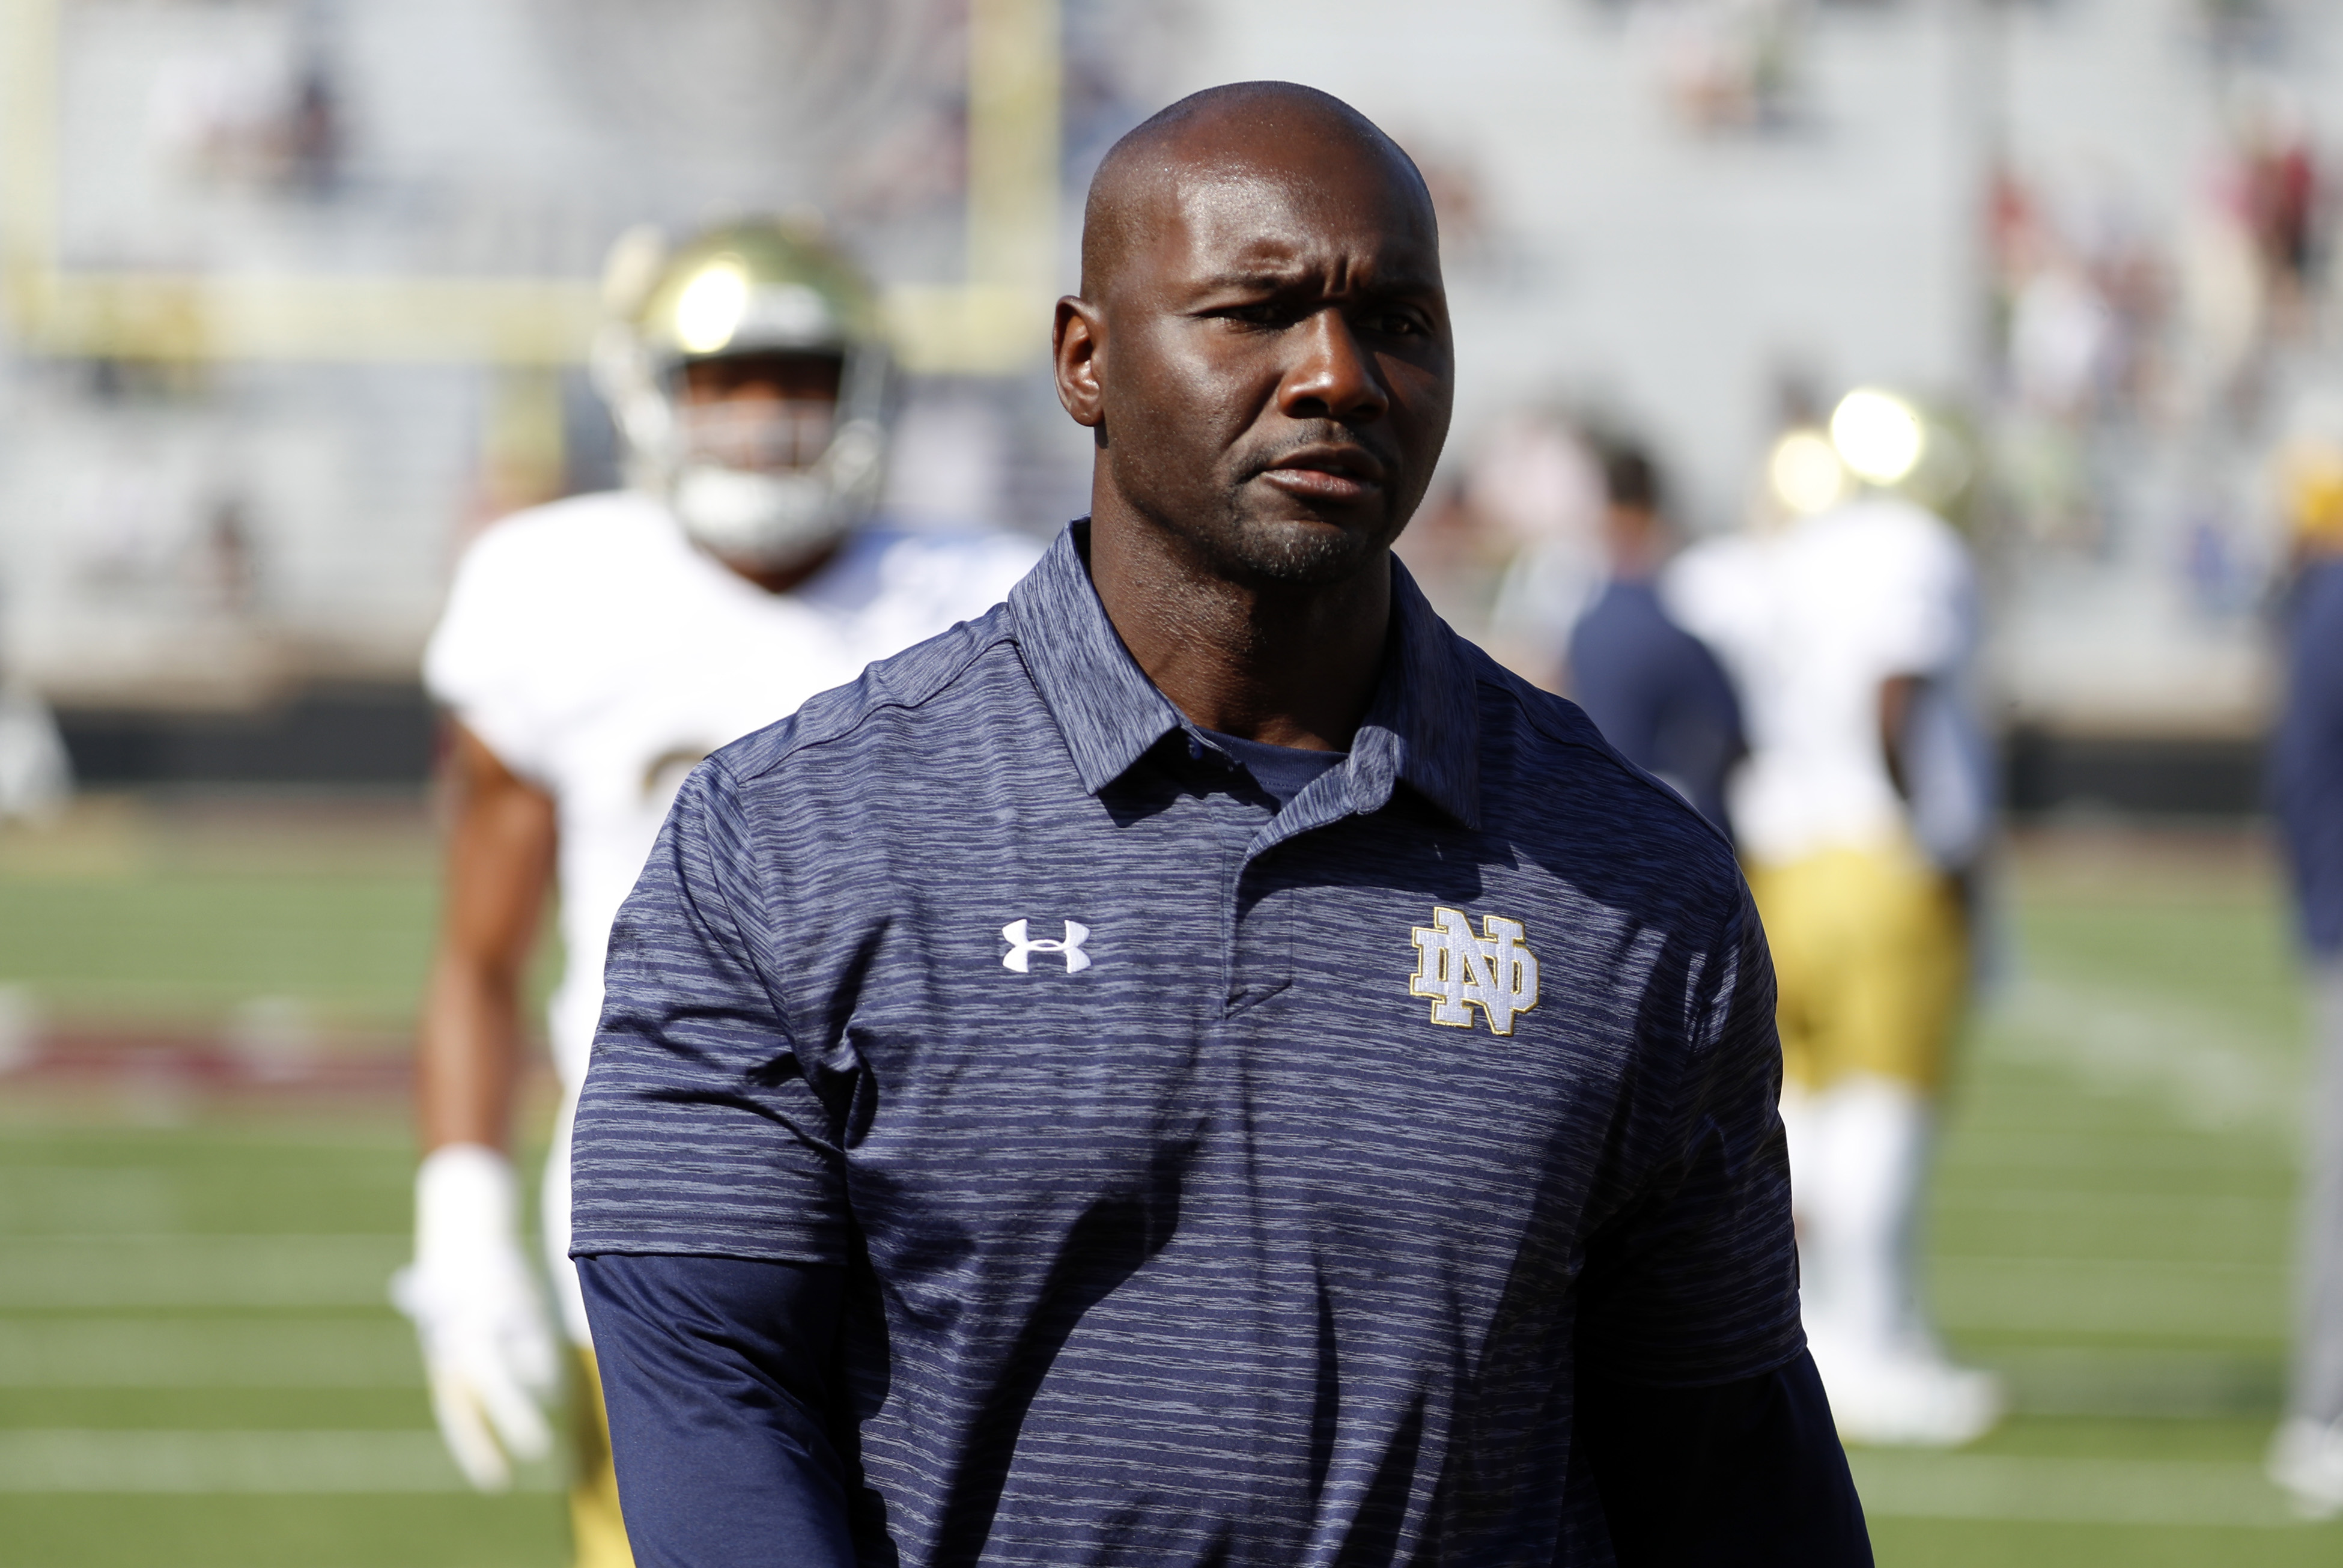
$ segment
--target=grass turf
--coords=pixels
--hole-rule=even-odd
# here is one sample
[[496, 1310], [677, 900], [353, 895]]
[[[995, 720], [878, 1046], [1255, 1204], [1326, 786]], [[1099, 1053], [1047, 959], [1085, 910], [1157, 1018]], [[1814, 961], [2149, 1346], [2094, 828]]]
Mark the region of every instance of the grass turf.
[[[2343, 1562], [2343, 1527], [2294, 1525], [2258, 1473], [2282, 1379], [2301, 1023], [2278, 892], [2265, 860], [2238, 842], [2070, 838], [2029, 845], [2015, 859], [2003, 977], [1956, 1072], [1932, 1217], [1932, 1296], [1959, 1352], [2005, 1372], [2017, 1413], [1961, 1454], [1855, 1453], [1882, 1564], [2303, 1563]], [[291, 1568], [556, 1563], [566, 1550], [550, 1468], [513, 1496], [471, 1496], [437, 1453], [406, 1328], [383, 1304], [383, 1277], [403, 1255], [410, 1150], [398, 1107], [328, 1101], [270, 1108], [85, 1091], [11, 1093], [0, 1112], [0, 1540], [25, 1568], [226, 1564]], [[252, 996], [291, 996], [318, 1019], [367, 1030], [399, 1028], [413, 1005], [434, 901], [429, 838], [415, 810], [152, 809], [101, 801], [50, 837], [0, 839], [0, 972], [54, 1018], [211, 1026]]]

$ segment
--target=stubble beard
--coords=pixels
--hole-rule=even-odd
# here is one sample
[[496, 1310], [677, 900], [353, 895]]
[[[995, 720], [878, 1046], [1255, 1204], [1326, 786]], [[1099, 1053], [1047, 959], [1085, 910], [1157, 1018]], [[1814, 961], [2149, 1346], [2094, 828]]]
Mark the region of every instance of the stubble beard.
[[1349, 523], [1262, 514], [1265, 507], [1281, 509], [1289, 500], [1259, 495], [1252, 482], [1263, 469], [1257, 468], [1232, 481], [1223, 480], [1183, 506], [1137, 474], [1130, 477], [1141, 482], [1121, 488], [1126, 500], [1200, 577], [1271, 589], [1309, 589], [1336, 585], [1369, 568], [1387, 549], [1405, 522], [1381, 516]]

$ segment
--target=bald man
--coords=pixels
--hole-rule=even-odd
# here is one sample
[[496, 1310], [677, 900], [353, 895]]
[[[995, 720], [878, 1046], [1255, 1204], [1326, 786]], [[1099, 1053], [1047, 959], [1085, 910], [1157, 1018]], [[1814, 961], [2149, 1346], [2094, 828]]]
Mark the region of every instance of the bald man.
[[574, 1246], [605, 1379], [627, 1523], [644, 1566], [1098, 1563], [1272, 1568], [1307, 1564], [1868, 1563], [1862, 1519], [1799, 1327], [1766, 949], [1727, 848], [1674, 792], [1621, 761], [1575, 709], [1516, 679], [1443, 627], [1389, 552], [1431, 477], [1450, 417], [1453, 357], [1431, 201], [1406, 156], [1353, 109], [1308, 88], [1251, 83], [1175, 104], [1113, 149], [1090, 194], [1081, 294], [1058, 305], [1054, 363], [1063, 406], [1095, 438], [1092, 506], [1001, 606], [715, 755], [690, 777], [612, 934], [604, 1015], [576, 1132]]

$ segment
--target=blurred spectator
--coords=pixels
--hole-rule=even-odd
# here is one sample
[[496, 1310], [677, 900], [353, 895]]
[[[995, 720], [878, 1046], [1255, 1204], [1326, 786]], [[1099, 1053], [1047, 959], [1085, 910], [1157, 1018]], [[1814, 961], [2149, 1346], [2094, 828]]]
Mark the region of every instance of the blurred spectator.
[[2268, 1472], [2305, 1514], [2320, 1519], [2343, 1514], [2343, 441], [2298, 438], [2284, 457], [2282, 482], [2298, 543], [2300, 567], [2292, 587], [2287, 618], [2287, 692], [2271, 759], [2275, 804], [2298, 895], [2302, 934], [2312, 965], [2315, 1025], [2310, 1151], [2301, 1212], [2297, 1340], [2286, 1416], [2273, 1444]]
[[1990, 1375], [1951, 1365], [1926, 1321], [1915, 1287], [1916, 1240], [1937, 1090], [1969, 970], [1965, 882], [1986, 835], [1981, 752], [1962, 705], [1976, 636], [1973, 571], [1959, 537], [1934, 514], [1883, 494], [1836, 504], [1818, 498], [1781, 524], [1694, 546], [1674, 562], [1664, 582], [1672, 611], [1720, 654], [1739, 685], [1752, 753], [1731, 782], [1731, 815], [1775, 963], [1785, 1075], [1782, 1103], [1795, 1188], [1805, 1327], [1843, 1434], [1863, 1441], [1948, 1446], [1979, 1436], [1999, 1415], [2000, 1392]]
[[1671, 105], [1688, 127], [1710, 134], [1775, 129], [1793, 120], [1812, 6], [1804, 0], [1668, 0], [1648, 7], [1659, 36], [1662, 78]]
[[2240, 138], [2245, 208], [2272, 291], [2272, 303], [2280, 327], [2298, 326], [2317, 262], [2319, 174], [2302, 114], [2289, 97], [2272, 92], [2249, 116]]
[[1602, 455], [1607, 498], [1605, 529], [1611, 576], [1597, 599], [1569, 632], [1566, 665], [1571, 693], [1623, 756], [1667, 782], [1729, 838], [1725, 790], [1727, 772], [1745, 751], [1739, 707], [1728, 679], [1711, 650], [1675, 623], [1660, 601], [1654, 582], [1669, 542], [1658, 472], [1647, 455], [1628, 444], [1614, 444]]

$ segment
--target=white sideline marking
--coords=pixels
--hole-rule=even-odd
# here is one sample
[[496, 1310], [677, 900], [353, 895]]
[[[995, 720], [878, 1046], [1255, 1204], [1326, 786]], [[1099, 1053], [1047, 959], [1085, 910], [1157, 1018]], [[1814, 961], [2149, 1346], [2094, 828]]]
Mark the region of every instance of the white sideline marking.
[[1986, 1010], [1985, 1020], [1992, 1028], [1984, 1044], [2006, 1060], [2057, 1067], [2102, 1090], [2149, 1092], [2163, 1100], [2185, 1125], [2211, 1130], [2252, 1130], [2299, 1133], [2302, 1078], [2299, 1051], [2293, 1043], [2258, 1027], [2163, 998], [2145, 998], [2095, 985], [2028, 977]]
[[1872, 1517], [2016, 1521], [2087, 1524], [2273, 1528], [2300, 1525], [2282, 1496], [2251, 1463], [1906, 1453], [1877, 1450], [1853, 1450], [1848, 1456], [1865, 1511]]
[[[332, 1432], [18, 1430], [0, 1432], [0, 1493], [241, 1493], [245, 1494], [459, 1493], [469, 1490], [434, 1433], [416, 1432]], [[551, 1491], [548, 1479], [523, 1474], [521, 1490]]]

